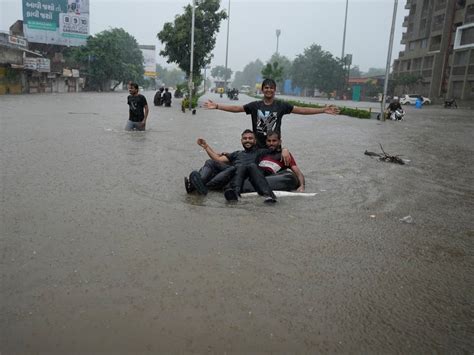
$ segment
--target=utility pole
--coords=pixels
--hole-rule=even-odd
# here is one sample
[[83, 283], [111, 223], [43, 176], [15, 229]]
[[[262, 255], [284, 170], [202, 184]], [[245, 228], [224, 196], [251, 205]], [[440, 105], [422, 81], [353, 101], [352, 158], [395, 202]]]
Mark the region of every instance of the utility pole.
[[391, 65], [391, 58], [392, 54], [393, 42], [395, 26], [396, 16], [398, 4], [398, 0], [394, 0], [394, 8], [393, 13], [391, 30], [390, 35], [388, 53], [387, 58], [385, 78], [384, 85], [384, 89], [382, 97], [381, 106], [381, 120], [385, 122], [385, 113], [384, 115], [385, 107], [385, 100], [387, 93], [389, 76]]
[[193, 1], [192, 6], [192, 17], [191, 34], [191, 38], [190, 65], [189, 86], [189, 109], [192, 110], [192, 92], [194, 88], [193, 77], [193, 66], [194, 44], [194, 38], [195, 16], [195, 6], [196, 0], [191, 0]]
[[344, 60], [345, 51], [345, 47], [346, 31], [347, 20], [348, 8], [348, 0], [346, 0], [345, 18], [344, 25], [343, 38], [342, 49], [341, 60]]
[[[343, 66], [344, 74], [347, 66], [345, 55], [345, 50], [346, 30], [347, 25], [348, 5], [348, 0], [346, 0], [345, 17], [344, 24], [343, 37], [342, 48], [341, 61], [343, 62]], [[340, 93], [341, 98], [342, 97], [346, 87], [346, 79], [345, 74], [344, 77], [342, 85], [342, 89]]]
[[227, 90], [227, 79], [228, 61], [228, 55], [229, 39], [229, 35], [230, 17], [230, 0], [228, 2], [228, 14], [227, 29], [227, 33], [226, 52], [225, 66], [224, 79], [225, 79], [224, 86], [224, 90]]
[[281, 31], [282, 30], [278, 29], [276, 31], [277, 42], [276, 49], [276, 54], [278, 54], [279, 48], [279, 37], [281, 33]]

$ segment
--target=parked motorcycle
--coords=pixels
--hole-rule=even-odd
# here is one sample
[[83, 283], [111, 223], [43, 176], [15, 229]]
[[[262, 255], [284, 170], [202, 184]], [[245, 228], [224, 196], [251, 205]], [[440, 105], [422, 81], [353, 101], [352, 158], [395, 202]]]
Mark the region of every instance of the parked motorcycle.
[[458, 108], [457, 103], [455, 98], [447, 100], [444, 101], [444, 108]]

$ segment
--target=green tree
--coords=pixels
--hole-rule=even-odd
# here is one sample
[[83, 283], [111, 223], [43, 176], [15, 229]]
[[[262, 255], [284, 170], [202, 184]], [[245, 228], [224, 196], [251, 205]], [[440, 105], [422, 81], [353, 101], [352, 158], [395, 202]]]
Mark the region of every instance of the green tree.
[[116, 28], [103, 31], [94, 36], [89, 37], [85, 46], [71, 48], [66, 55], [70, 61], [80, 66], [81, 70], [87, 72], [86, 88], [93, 89], [108, 90], [108, 84], [112, 81], [116, 82], [114, 89], [123, 82], [134, 81], [143, 85], [144, 81], [143, 75], [144, 71], [143, 63], [144, 59], [142, 53], [135, 38], [121, 28]]
[[[212, 51], [215, 47], [216, 37], [221, 20], [228, 18], [225, 11], [219, 11], [220, 4], [220, 0], [202, 0], [196, 5], [195, 12], [194, 54], [192, 71], [196, 89], [202, 80], [200, 70], [210, 63], [212, 58]], [[163, 28], [157, 35], [158, 39], [165, 45], [164, 49], [160, 51], [160, 55], [167, 57], [167, 63], [176, 63], [181, 70], [185, 72], [188, 79], [190, 74], [191, 25], [192, 19], [192, 6], [188, 5], [184, 7], [184, 14], [175, 17], [174, 23], [169, 22], [164, 24]]]
[[263, 77], [275, 80], [277, 83], [282, 81], [284, 67], [280, 66], [279, 62], [275, 62], [271, 63], [267, 63], [265, 67], [263, 68], [261, 72]]
[[247, 64], [241, 72], [240, 71], [236, 72], [234, 80], [232, 86], [239, 89], [242, 85], [248, 85], [254, 88], [256, 83], [261, 79], [261, 72], [264, 66], [263, 62], [258, 59], [254, 61]]
[[364, 72], [364, 77], [368, 77], [377, 76], [385, 75], [386, 71], [386, 69], [384, 68], [369, 68], [369, 69], [365, 74]]
[[232, 75], [232, 70], [229, 68], [226, 69], [224, 66], [220, 65], [213, 68], [212, 68], [211, 72], [211, 76], [218, 79], [223, 81], [225, 80], [229, 80]]
[[166, 86], [176, 87], [179, 84], [185, 81], [185, 73], [181, 70], [177, 68], [173, 68], [169, 69], [164, 67], [157, 63], [156, 67], [156, 71], [158, 76], [158, 80], [160, 81]]
[[395, 87], [396, 88], [401, 88], [403, 92], [405, 92], [412, 91], [416, 86], [422, 82], [422, 76], [418, 75], [408, 74], [398, 74], [400, 75], [395, 75], [389, 82], [390, 92], [394, 92]]
[[305, 49], [303, 54], [298, 55], [296, 59], [293, 61], [292, 72], [293, 85], [302, 87], [309, 90], [317, 89], [326, 93], [336, 90], [340, 85], [344, 77], [344, 71], [341, 62], [338, 60], [329, 52], [322, 50], [321, 46], [314, 44], [313, 45]]
[[270, 57], [269, 63], [273, 63], [277, 62], [279, 66], [283, 69], [282, 72], [281, 78], [277, 83], [277, 87], [283, 87], [284, 81], [285, 79], [289, 79], [291, 75], [291, 71], [292, 63], [288, 58], [277, 53], [274, 53], [271, 58]]

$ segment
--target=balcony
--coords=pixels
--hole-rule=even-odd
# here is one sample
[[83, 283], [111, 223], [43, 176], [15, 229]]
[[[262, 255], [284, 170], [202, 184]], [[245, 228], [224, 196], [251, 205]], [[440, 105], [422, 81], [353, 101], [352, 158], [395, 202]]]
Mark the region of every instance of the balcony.
[[400, 43], [403, 44], [407, 44], [407, 33], [403, 33], [402, 36]]
[[400, 51], [399, 54], [399, 56], [397, 57], [401, 58], [405, 56], [405, 51]]
[[404, 20], [402, 24], [403, 27], [408, 27], [409, 17], [408, 15], [404, 17]]
[[412, 1], [411, 0], [407, 0], [406, 4], [404, 8], [408, 10], [411, 8]]

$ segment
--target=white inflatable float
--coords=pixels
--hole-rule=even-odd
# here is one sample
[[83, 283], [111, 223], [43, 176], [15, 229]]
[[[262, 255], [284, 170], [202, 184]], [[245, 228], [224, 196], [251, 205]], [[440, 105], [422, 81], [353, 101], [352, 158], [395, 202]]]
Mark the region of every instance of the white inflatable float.
[[[277, 190], [273, 191], [277, 198], [278, 197], [295, 197], [299, 196], [306, 197], [313, 197], [317, 195], [317, 193], [298, 192], [280, 191], [275, 191]], [[241, 198], [258, 196], [258, 192], [251, 192], [247, 193], [241, 193]]]

